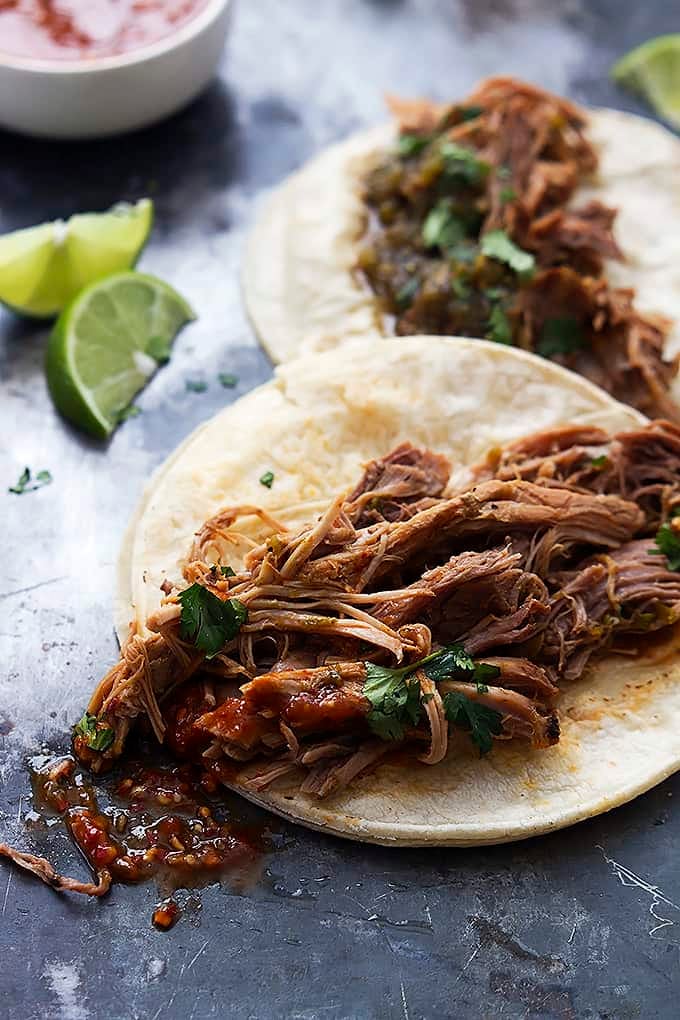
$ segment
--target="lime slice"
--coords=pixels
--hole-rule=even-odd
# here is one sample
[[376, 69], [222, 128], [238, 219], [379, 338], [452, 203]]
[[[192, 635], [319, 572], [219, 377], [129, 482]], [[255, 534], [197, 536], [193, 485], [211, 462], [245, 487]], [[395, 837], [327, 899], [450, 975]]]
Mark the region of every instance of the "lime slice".
[[634, 49], [613, 65], [610, 74], [616, 83], [647, 99], [655, 111], [676, 128], [680, 128], [680, 34], [668, 34], [651, 39]]
[[20, 314], [41, 318], [57, 315], [83, 287], [106, 275], [133, 267], [148, 237], [153, 221], [153, 204], [150, 199], [143, 199], [132, 205], [121, 203], [107, 212], [75, 215], [65, 222], [60, 220], [0, 236], [0, 301]]
[[48, 387], [57, 409], [78, 427], [99, 438], [105, 438], [112, 433], [135, 394], [144, 386], [160, 364], [168, 359], [172, 341], [182, 327], [195, 317], [193, 310], [179, 294], [162, 281], [152, 276], [131, 271], [109, 275], [83, 290], [62, 313], [55, 324], [48, 343], [46, 365]]

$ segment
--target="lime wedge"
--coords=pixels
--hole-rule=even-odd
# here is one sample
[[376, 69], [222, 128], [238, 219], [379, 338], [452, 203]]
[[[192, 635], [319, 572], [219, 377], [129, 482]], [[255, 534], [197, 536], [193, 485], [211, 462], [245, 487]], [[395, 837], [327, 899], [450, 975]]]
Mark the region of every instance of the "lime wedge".
[[83, 287], [106, 275], [133, 267], [148, 237], [153, 221], [153, 203], [148, 199], [143, 199], [132, 205], [121, 203], [107, 212], [75, 215], [65, 222], [60, 220], [0, 236], [0, 301], [20, 314], [41, 318], [57, 315]]
[[668, 34], [651, 39], [634, 49], [612, 66], [610, 73], [612, 78], [619, 85], [647, 99], [657, 114], [662, 117], [676, 128], [680, 128], [680, 34]]
[[161, 280], [149, 275], [129, 271], [108, 276], [92, 284], [79, 294], [62, 313], [55, 324], [48, 343], [46, 365], [48, 387], [57, 409], [80, 429], [100, 438], [108, 437], [120, 421], [135, 394], [144, 386], [160, 364], [168, 360], [171, 343], [181, 328], [195, 317], [193, 310], [179, 294]]

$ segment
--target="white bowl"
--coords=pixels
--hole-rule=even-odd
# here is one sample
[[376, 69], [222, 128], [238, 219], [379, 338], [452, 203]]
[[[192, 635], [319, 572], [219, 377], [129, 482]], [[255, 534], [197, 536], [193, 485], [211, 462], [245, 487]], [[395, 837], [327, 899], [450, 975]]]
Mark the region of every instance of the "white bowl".
[[145, 126], [168, 116], [196, 97], [206, 86], [216, 72], [228, 29], [232, 0], [210, 0], [206, 7], [176, 31], [158, 42], [119, 56], [73, 60], [33, 59], [0, 55], [0, 127], [26, 134], [53, 139], [76, 139], [109, 136]]

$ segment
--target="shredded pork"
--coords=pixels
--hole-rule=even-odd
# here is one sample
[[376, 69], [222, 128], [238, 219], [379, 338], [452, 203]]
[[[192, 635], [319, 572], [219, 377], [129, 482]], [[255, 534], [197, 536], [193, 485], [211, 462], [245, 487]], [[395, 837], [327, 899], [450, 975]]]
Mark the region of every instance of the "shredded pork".
[[[111, 744], [95, 751], [84, 733], [75, 738], [76, 753], [97, 771], [119, 757], [131, 727], [141, 718], [176, 752], [209, 764], [230, 763], [230, 774], [256, 793], [277, 782], [296, 784], [307, 796], [328, 797], [398, 753], [433, 766], [446, 757], [454, 731], [457, 744], [472, 739], [485, 751], [493, 740], [515, 739], [543, 749], [559, 741], [558, 703], [561, 686], [578, 678], [602, 653], [631, 652], [630, 639], [666, 629], [680, 616], [680, 576], [654, 544], [656, 531], [680, 508], [680, 428], [658, 420], [645, 427], [612, 436], [593, 426], [568, 426], [533, 435], [492, 453], [472, 470], [469, 486], [455, 493], [448, 488], [449, 466], [443, 456], [405, 444], [368, 465], [354, 489], [333, 499], [318, 520], [292, 534], [266, 516], [273, 533], [262, 545], [245, 544], [245, 567], [228, 577], [207, 561], [234, 550], [240, 516], [257, 512], [252, 506], [222, 511], [201, 529], [185, 568], [185, 581], [205, 587], [217, 600], [238, 599], [248, 613], [239, 631], [208, 659], [184, 630], [178, 593], [169, 593], [147, 623], [151, 636], [131, 635], [118, 663], [100, 683], [88, 707], [99, 733], [112, 731]], [[430, 676], [427, 662], [444, 649], [458, 648], [480, 672]], [[396, 690], [415, 698], [415, 707], [396, 722], [375, 690], [395, 676]]]
[[[401, 134], [396, 148], [384, 154], [362, 182], [367, 228], [359, 247], [358, 266], [384, 312], [385, 331], [399, 335], [436, 334], [482, 338], [511, 343], [562, 363], [650, 416], [679, 420], [680, 410], [669, 392], [679, 361], [665, 358], [664, 345], [671, 323], [661, 315], [641, 314], [635, 307], [633, 290], [609, 285], [606, 264], [624, 259], [616, 240], [616, 211], [595, 200], [579, 203], [577, 189], [590, 183], [598, 168], [598, 156], [588, 137], [588, 114], [575, 105], [538, 87], [505, 76], [486, 80], [462, 102], [442, 106], [425, 100], [389, 100]], [[508, 241], [523, 253], [522, 269], [507, 260]], [[501, 235], [506, 252], [484, 246]]]

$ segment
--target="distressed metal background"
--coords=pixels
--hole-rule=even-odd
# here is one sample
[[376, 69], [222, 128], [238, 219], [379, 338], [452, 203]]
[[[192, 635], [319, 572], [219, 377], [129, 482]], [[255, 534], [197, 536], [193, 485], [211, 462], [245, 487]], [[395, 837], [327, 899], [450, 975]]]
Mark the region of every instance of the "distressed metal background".
[[[148, 194], [156, 201], [157, 222], [141, 266], [173, 282], [200, 311], [200, 321], [181, 334], [173, 358], [138, 400], [144, 414], [124, 424], [106, 448], [79, 437], [54, 414], [42, 374], [45, 330], [0, 313], [0, 832], [32, 844], [20, 821], [29, 795], [23, 760], [43, 742], [60, 747], [91, 686], [116, 655], [111, 619], [114, 561], [123, 527], [149, 473], [191, 429], [230, 400], [269, 377], [271, 368], [244, 319], [238, 287], [239, 252], [257, 197], [322, 146], [380, 118], [384, 90], [455, 97], [489, 72], [517, 73], [583, 101], [636, 109], [606, 81], [611, 59], [646, 37], [680, 28], [678, 4], [629, 0], [467, 0], [240, 0], [220, 80], [193, 106], [164, 125], [122, 140], [54, 146], [0, 133], [0, 230], [10, 229]], [[679, 1014], [680, 883], [675, 778], [622, 810], [560, 834], [508, 847], [462, 851], [403, 851], [362, 847], [284, 826], [283, 848], [269, 859], [263, 882], [244, 894], [212, 886], [169, 935], [150, 928], [154, 887], [117, 888], [103, 903], [60, 896], [0, 865], [0, 1016], [10, 1018], [250, 1018], [589, 1017], [671, 1017]], [[20, 498], [6, 492], [25, 464], [53, 471], [53, 485]], [[219, 370], [240, 375], [237, 391], [223, 390], [215, 379]], [[203, 395], [185, 391], [187, 376], [210, 382]]]

